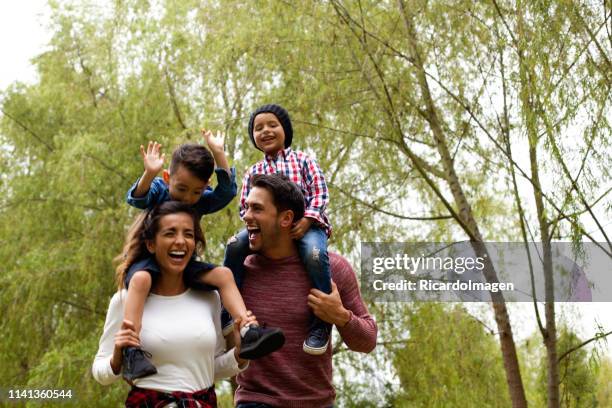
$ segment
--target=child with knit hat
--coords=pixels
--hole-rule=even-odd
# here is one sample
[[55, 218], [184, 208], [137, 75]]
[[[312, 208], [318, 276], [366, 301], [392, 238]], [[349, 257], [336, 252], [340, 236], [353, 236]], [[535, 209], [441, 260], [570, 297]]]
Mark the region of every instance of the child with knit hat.
[[[332, 230], [330, 223], [325, 213], [325, 209], [329, 201], [329, 195], [324, 176], [316, 161], [301, 151], [291, 150], [293, 131], [289, 113], [279, 105], [270, 104], [261, 106], [251, 114], [248, 127], [249, 136], [255, 147], [264, 153], [264, 158], [249, 168], [243, 180], [240, 201], [240, 217], [244, 217], [246, 199], [250, 191], [251, 178], [257, 174], [283, 174], [299, 186], [304, 196], [305, 204], [305, 214], [292, 228], [292, 237], [296, 242], [300, 257], [312, 282], [313, 287], [327, 294], [331, 293], [331, 281], [327, 248], [327, 242]], [[226, 250], [224, 264], [232, 270], [237, 286], [241, 287], [244, 275], [244, 260], [250, 254], [248, 234], [246, 228], [229, 240]], [[307, 354], [318, 355], [323, 354], [328, 346], [332, 326], [313, 315], [313, 321], [310, 332], [304, 342], [303, 349]], [[224, 324], [230, 319], [226, 316]]]

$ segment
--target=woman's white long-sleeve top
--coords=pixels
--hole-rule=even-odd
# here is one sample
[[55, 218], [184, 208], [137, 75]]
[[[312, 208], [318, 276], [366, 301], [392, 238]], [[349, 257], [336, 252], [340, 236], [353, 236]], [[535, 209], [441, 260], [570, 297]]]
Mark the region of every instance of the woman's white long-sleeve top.
[[[218, 379], [232, 376], [241, 371], [235, 358], [233, 348], [225, 353], [225, 342], [221, 333], [220, 320], [221, 305], [217, 292], [203, 292], [187, 289], [184, 293], [174, 296], [162, 296], [151, 293], [145, 303], [140, 336], [142, 348], [152, 354], [151, 361], [157, 369], [158, 373], [135, 381], [135, 386], [167, 392], [178, 391], [192, 392], [210, 387]], [[127, 294], [126, 289], [114, 294], [110, 302], [102, 335], [92, 369], [93, 377], [104, 386], [122, 377], [113, 373], [110, 363], [114, 347], [114, 336], [120, 329], [124, 314], [124, 305]]]

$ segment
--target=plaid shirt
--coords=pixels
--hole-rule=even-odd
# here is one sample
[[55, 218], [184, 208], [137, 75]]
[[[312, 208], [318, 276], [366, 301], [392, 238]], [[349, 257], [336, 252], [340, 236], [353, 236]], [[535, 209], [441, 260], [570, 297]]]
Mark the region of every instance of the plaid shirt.
[[264, 159], [251, 166], [244, 176], [240, 200], [240, 217], [243, 218], [246, 211], [246, 200], [251, 188], [250, 183], [253, 175], [262, 174], [283, 174], [300, 187], [305, 199], [305, 216], [314, 219], [319, 225], [323, 227], [328, 237], [331, 235], [332, 227], [325, 213], [325, 209], [329, 202], [329, 193], [323, 173], [315, 160], [300, 151], [293, 151], [290, 147], [281, 151], [274, 157], [266, 155]]
[[141, 388], [133, 386], [128, 395], [125, 406], [128, 408], [140, 408], [144, 407], [151, 408], [158, 408], [165, 407], [172, 402], [176, 403], [178, 407], [185, 408], [212, 408], [217, 407], [217, 403], [216, 394], [213, 386], [207, 389], [193, 392], [194, 393], [178, 391], [167, 393], [155, 390]]

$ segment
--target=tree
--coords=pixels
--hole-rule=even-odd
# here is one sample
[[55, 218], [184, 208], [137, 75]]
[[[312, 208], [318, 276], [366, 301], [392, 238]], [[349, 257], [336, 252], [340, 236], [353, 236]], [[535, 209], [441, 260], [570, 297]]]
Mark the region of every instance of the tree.
[[[167, 152], [186, 139], [196, 139], [199, 126], [226, 130], [227, 149], [239, 174], [259, 157], [245, 133], [248, 114], [254, 106], [273, 101], [288, 107], [295, 125], [294, 147], [312, 152], [326, 172], [332, 195], [330, 214], [335, 228], [331, 247], [358, 261], [360, 241], [502, 241], [594, 238], [584, 226], [589, 219], [606, 238], [602, 249], [611, 252], [601, 216], [609, 209], [610, 178], [609, 71], [610, 7], [562, 1], [545, 3], [408, 1], [386, 2], [341, 1], [296, 3], [277, 0], [246, 2], [116, 0], [105, 6], [80, 2], [53, 4], [53, 37], [49, 50], [35, 60], [41, 80], [30, 86], [16, 84], [3, 92], [0, 128], [0, 233], [3, 268], [0, 277], [0, 334], [0, 383], [45, 383], [60, 378], [94, 400], [119, 401], [126, 388], [117, 384], [110, 393], [80, 377], [86, 376], [113, 286], [111, 259], [118, 253], [126, 227], [135, 214], [124, 205], [122, 196], [141, 171], [137, 147], [151, 139], [160, 140]], [[516, 350], [504, 302], [493, 303], [509, 393], [514, 406], [527, 405]], [[368, 362], [378, 368], [395, 357], [394, 344], [407, 329], [398, 317], [411, 311], [408, 306], [371, 304], [381, 324], [381, 351]], [[224, 241], [241, 226], [233, 205], [204, 221], [210, 259], [220, 261]], [[554, 310], [548, 297], [545, 332], [549, 351], [549, 403], [556, 404]], [[349, 377], [352, 367], [363, 368], [352, 353], [338, 353], [336, 359]], [[32, 325], [24, 342], [23, 326]]]
[[[584, 348], [574, 350], [559, 361], [559, 405], [565, 407], [590, 407], [597, 406], [597, 400], [598, 378], [603, 367], [594, 352]], [[548, 383], [548, 357], [545, 344], [538, 344], [537, 337], [533, 336], [529, 341], [534, 348], [530, 354], [532, 359], [526, 363], [533, 375], [530, 379], [533, 392], [532, 396], [534, 405], [539, 406], [545, 406], [549, 398]], [[568, 327], [562, 324], [559, 331], [557, 342], [559, 353], [562, 354], [572, 349], [581, 343], [580, 337]]]
[[460, 306], [447, 305], [432, 303], [424, 303], [406, 316], [409, 338], [405, 345], [400, 345], [394, 355], [393, 364], [396, 369], [401, 386], [400, 392], [395, 396], [393, 406], [402, 407], [456, 407], [473, 406], [504, 407], [510, 406], [502, 362], [497, 351], [499, 346], [490, 332], [485, 331], [484, 327]]
[[605, 358], [601, 363], [599, 370], [599, 374], [597, 380], [597, 400], [600, 406], [604, 407], [612, 404], [612, 364], [609, 358]]

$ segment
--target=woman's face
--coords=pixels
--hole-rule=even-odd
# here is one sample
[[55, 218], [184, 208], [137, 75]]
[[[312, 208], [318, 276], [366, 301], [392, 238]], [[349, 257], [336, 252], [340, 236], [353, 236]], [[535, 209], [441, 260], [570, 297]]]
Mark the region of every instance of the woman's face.
[[189, 214], [184, 213], [167, 214], [160, 218], [158, 231], [155, 236], [154, 241], [147, 241], [147, 249], [154, 255], [162, 273], [179, 274], [183, 272], [193, 253], [196, 245], [193, 219]]

